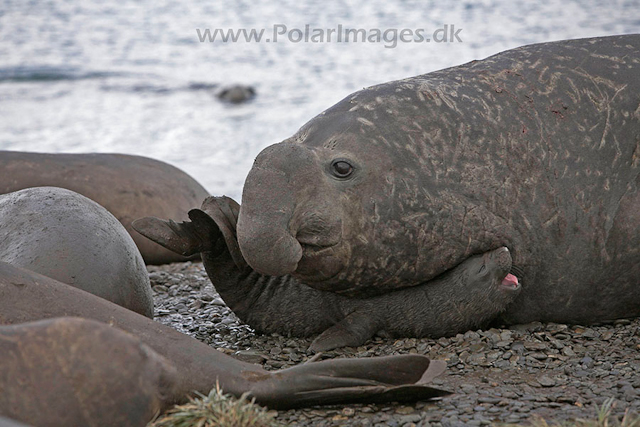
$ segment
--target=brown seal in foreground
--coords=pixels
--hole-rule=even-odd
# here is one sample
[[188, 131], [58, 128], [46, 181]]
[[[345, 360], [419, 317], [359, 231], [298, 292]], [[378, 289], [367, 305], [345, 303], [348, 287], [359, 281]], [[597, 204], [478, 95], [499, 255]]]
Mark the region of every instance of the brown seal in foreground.
[[186, 213], [190, 209], [199, 207], [202, 202], [209, 194], [198, 182], [181, 170], [164, 162], [144, 157], [120, 154], [89, 153], [85, 154], [59, 154], [0, 151], [0, 194], [12, 192], [30, 187], [51, 186], [65, 188], [76, 192], [95, 201], [107, 209], [123, 224], [134, 240], [147, 264], [160, 264], [183, 261], [186, 259], [142, 237], [131, 228], [131, 221], [148, 215], [160, 217], [187, 219]]
[[224, 392], [239, 396], [248, 391], [258, 403], [275, 408], [283, 408], [357, 402], [382, 402], [426, 400], [450, 393], [427, 386], [429, 382], [447, 368], [444, 361], [432, 361], [424, 355], [404, 355], [385, 357], [328, 360], [305, 364], [274, 372], [267, 371], [258, 366], [240, 361], [224, 354], [193, 338], [91, 294], [29, 271], [0, 262], [0, 324], [16, 324], [64, 316], [82, 317], [103, 322], [130, 333], [171, 362], [177, 368], [177, 380], [171, 397], [167, 398], [167, 402], [183, 402], [191, 392], [207, 393], [219, 383]]
[[36, 272], [81, 289], [149, 317], [153, 317], [153, 299], [147, 270], [135, 244], [120, 222], [104, 208], [95, 202], [73, 191], [55, 187], [36, 187], [0, 195], [0, 260]]
[[135, 337], [109, 325], [92, 320], [66, 317], [0, 327], [0, 414], [37, 426], [115, 426], [130, 427], [145, 426], [150, 419], [161, 410], [167, 408], [177, 380], [177, 369], [165, 359]]

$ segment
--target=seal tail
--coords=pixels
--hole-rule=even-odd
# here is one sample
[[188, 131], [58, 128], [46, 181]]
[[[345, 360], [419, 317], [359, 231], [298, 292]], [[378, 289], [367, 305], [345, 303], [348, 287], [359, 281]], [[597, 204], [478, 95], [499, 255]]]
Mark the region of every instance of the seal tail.
[[448, 391], [431, 387], [426, 385], [446, 369], [446, 361], [433, 361], [422, 355], [397, 355], [385, 357], [329, 360], [301, 365], [273, 373], [286, 385], [286, 390], [278, 388], [255, 396], [258, 402], [274, 408], [292, 408], [316, 405], [395, 402], [427, 400], [452, 394]]

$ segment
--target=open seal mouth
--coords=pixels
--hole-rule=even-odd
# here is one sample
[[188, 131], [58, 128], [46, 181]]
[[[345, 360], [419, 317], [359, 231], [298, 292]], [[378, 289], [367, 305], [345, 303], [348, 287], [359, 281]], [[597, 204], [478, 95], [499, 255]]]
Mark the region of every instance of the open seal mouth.
[[504, 288], [511, 290], [516, 290], [520, 288], [520, 284], [517, 277], [510, 273], [502, 280], [501, 286]]
[[516, 290], [520, 289], [521, 285], [518, 278], [523, 276], [523, 270], [519, 267], [515, 265], [512, 265], [509, 273], [502, 282], [502, 286], [508, 289]]
[[514, 273], [515, 273], [521, 270], [517, 267], [512, 265], [512, 258], [509, 249], [506, 247], [501, 247], [491, 253], [491, 260], [494, 261], [500, 270], [508, 272], [500, 284], [501, 288], [508, 291], [520, 289], [520, 284], [518, 279]]
[[334, 280], [342, 271], [344, 267], [344, 261], [340, 254], [342, 241], [339, 239], [327, 239], [322, 241], [307, 239], [300, 239], [298, 241], [302, 250], [302, 256], [293, 275], [304, 282], [317, 283], [325, 283], [325, 286], [311, 286], [318, 289], [325, 290], [333, 290], [332, 284]]
[[307, 280], [320, 280], [326, 280], [335, 275], [336, 271], [332, 271], [328, 276], [327, 272], [321, 273], [322, 265], [328, 262], [328, 263], [332, 264], [335, 260], [332, 261], [332, 255], [338, 245], [337, 243], [326, 245], [309, 244], [301, 243], [302, 251], [302, 256], [298, 263], [298, 266], [295, 272], [297, 275], [302, 276]]

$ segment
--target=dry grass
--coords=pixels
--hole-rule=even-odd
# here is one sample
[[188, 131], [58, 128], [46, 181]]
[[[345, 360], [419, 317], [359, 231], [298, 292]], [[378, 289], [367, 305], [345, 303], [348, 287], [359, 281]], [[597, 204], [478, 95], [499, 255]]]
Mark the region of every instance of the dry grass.
[[[640, 427], [640, 416], [626, 412], [622, 419], [612, 416], [612, 410], [614, 405], [615, 399], [609, 398], [599, 407], [597, 407], [595, 419], [583, 420], [582, 419], [570, 422], [557, 423], [553, 422], [550, 423], [542, 418], [538, 417], [532, 420], [529, 425], [533, 427]], [[517, 426], [514, 424], [496, 424], [496, 426], [508, 427]]]
[[278, 426], [272, 416], [266, 412], [266, 409], [247, 399], [245, 394], [239, 399], [223, 394], [218, 386], [206, 396], [201, 394], [190, 399], [188, 403], [175, 406], [150, 423], [147, 427], [267, 427]]

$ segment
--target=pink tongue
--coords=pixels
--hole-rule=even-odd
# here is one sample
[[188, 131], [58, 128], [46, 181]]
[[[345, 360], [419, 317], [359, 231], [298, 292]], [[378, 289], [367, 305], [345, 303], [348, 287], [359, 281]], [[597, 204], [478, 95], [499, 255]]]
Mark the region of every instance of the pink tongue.
[[518, 285], [518, 281], [517, 277], [512, 274], [509, 273], [502, 282], [502, 285], [508, 287], [515, 287]]

